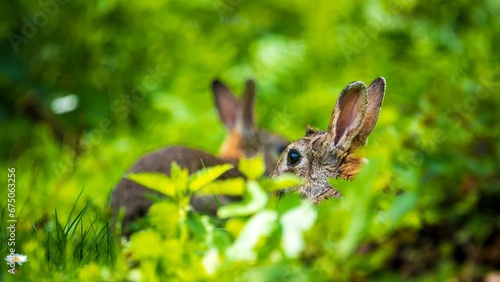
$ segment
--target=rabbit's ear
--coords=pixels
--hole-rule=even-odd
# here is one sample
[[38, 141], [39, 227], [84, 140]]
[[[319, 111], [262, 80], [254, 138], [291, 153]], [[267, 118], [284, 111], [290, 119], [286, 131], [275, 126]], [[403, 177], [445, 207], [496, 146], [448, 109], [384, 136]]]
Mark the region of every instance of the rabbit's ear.
[[252, 79], [248, 79], [245, 84], [245, 87], [242, 100], [240, 106], [239, 112], [240, 116], [238, 118], [239, 125], [243, 132], [253, 131], [255, 127], [254, 119], [254, 115], [255, 95], [256, 95], [255, 88], [255, 83]]
[[329, 145], [346, 151], [350, 146], [352, 141], [358, 134], [363, 124], [365, 117], [367, 106], [367, 93], [366, 86], [363, 82], [357, 81], [349, 84], [343, 89], [338, 99], [331, 117], [327, 136]]
[[375, 126], [379, 115], [385, 92], [386, 85], [386, 81], [383, 77], [379, 77], [374, 80], [370, 85], [367, 90], [368, 99], [368, 103], [365, 120], [363, 125], [359, 133], [353, 142], [356, 147], [365, 145], [366, 140], [371, 132]]
[[221, 120], [230, 131], [235, 127], [237, 119], [237, 113], [239, 105], [238, 99], [234, 95], [228, 87], [218, 80], [214, 80], [212, 83], [212, 90], [214, 95], [216, 107], [218, 111]]

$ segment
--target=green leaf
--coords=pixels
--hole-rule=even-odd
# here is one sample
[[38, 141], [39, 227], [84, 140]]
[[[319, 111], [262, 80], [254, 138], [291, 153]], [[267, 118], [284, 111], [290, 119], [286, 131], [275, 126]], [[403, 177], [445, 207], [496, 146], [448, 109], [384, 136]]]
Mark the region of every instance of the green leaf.
[[176, 187], [169, 177], [164, 174], [160, 173], [153, 173], [147, 172], [149, 173], [140, 173], [130, 174], [125, 177], [139, 184], [148, 188], [159, 192], [168, 196], [174, 197], [176, 193]]
[[248, 222], [243, 229], [238, 238], [233, 245], [226, 250], [226, 254], [229, 259], [235, 261], [252, 261], [256, 259], [255, 249], [262, 237], [268, 237], [277, 226], [278, 215], [275, 211], [265, 210], [254, 215]]
[[316, 211], [308, 201], [302, 201], [301, 205], [288, 211], [280, 217], [280, 221], [282, 228], [282, 245], [285, 255], [290, 258], [294, 258], [297, 257], [304, 247], [303, 233], [311, 228], [316, 219]]
[[162, 242], [159, 234], [151, 230], [146, 230], [134, 234], [131, 238], [130, 245], [130, 251], [133, 258], [137, 260], [146, 259], [155, 259], [161, 257], [163, 253]]
[[236, 196], [243, 195], [245, 191], [245, 180], [242, 178], [233, 178], [225, 180], [215, 181], [203, 186], [197, 193], [201, 195], [209, 195], [213, 194], [218, 195], [229, 195]]
[[394, 203], [391, 208], [388, 212], [389, 219], [392, 224], [393, 224], [399, 221], [402, 216], [403, 216], [409, 211], [414, 208], [417, 203], [419, 199], [418, 193], [414, 192], [408, 192], [398, 197], [394, 200]]
[[187, 191], [186, 190], [188, 186], [187, 185], [188, 183], [189, 173], [187, 168], [182, 168], [175, 162], [171, 163], [171, 168], [170, 179], [174, 186], [176, 191], [177, 191], [178, 195], [185, 195]]
[[304, 180], [300, 177], [296, 175], [287, 173], [279, 176], [275, 178], [266, 178], [261, 181], [261, 185], [266, 191], [270, 192], [289, 188], [304, 184]]
[[357, 244], [368, 234], [368, 230], [373, 218], [377, 214], [373, 212], [374, 205], [376, 198], [376, 190], [375, 192], [377, 178], [381, 173], [380, 159], [373, 159], [357, 176], [353, 181], [343, 182], [345, 188], [343, 205], [351, 212], [352, 217], [344, 236], [339, 243], [338, 252], [339, 256], [345, 258], [352, 254], [356, 249]]
[[225, 230], [221, 230], [215, 229], [212, 235], [212, 240], [211, 244], [220, 250], [224, 250], [228, 248], [229, 247], [231, 243], [231, 239], [229, 234]]
[[260, 154], [252, 158], [247, 159], [245, 158], [241, 159], [238, 165], [238, 169], [249, 179], [252, 180], [256, 180], [260, 178], [265, 172], [266, 169], [264, 160], [263, 156]]
[[173, 203], [165, 201], [161, 201], [163, 202], [156, 203], [152, 205], [148, 213], [149, 220], [152, 225], [164, 235], [171, 237], [176, 234], [177, 230], [181, 217], [179, 207]]
[[279, 201], [276, 204], [276, 210], [280, 215], [284, 214], [290, 210], [296, 208], [301, 205], [303, 200], [302, 199], [299, 193], [295, 193], [291, 192], [293, 193], [286, 193], [280, 197]]
[[219, 208], [218, 215], [220, 218], [237, 217], [245, 216], [250, 215], [262, 209], [266, 206], [268, 200], [268, 196], [262, 189], [257, 182], [253, 181], [248, 181], [245, 195], [243, 201], [236, 203], [230, 204]]
[[216, 166], [205, 168], [196, 172], [189, 176], [189, 187], [190, 191], [195, 192], [199, 190], [204, 186], [210, 183], [215, 180], [233, 167], [231, 164], [223, 164]]

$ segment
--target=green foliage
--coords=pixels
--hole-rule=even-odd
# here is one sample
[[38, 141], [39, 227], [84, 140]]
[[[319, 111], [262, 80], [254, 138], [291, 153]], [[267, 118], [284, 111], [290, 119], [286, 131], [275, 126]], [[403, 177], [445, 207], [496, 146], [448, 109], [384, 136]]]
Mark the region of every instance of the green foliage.
[[188, 182], [189, 182], [188, 187], [191, 192], [196, 192], [204, 188], [208, 184], [212, 182], [224, 173], [232, 168], [232, 166], [228, 164], [225, 164], [212, 167], [196, 172], [189, 177]]
[[[206, 186], [211, 183], [221, 175], [232, 168], [232, 165], [228, 164], [223, 164], [198, 171], [188, 176], [188, 170], [182, 168], [174, 162], [171, 167], [171, 172], [170, 177], [160, 173], [141, 173], [131, 174], [126, 177], [146, 187], [159, 192], [167, 196], [174, 197], [179, 197], [180, 199], [189, 198], [192, 194], [201, 190], [208, 194], [212, 191], [204, 191]], [[242, 194], [240, 193], [228, 190], [228, 191], [223, 190], [224, 185], [216, 186], [212, 185], [207, 189], [221, 191], [222, 193], [227, 192], [230, 194]], [[238, 183], [238, 180], [232, 184]]]
[[263, 161], [263, 157], [262, 156], [258, 156], [258, 157], [250, 159], [242, 159], [238, 165], [238, 169], [250, 180], [256, 180], [260, 178], [265, 172], [265, 165]]
[[266, 194], [258, 184], [257, 182], [250, 180], [246, 185], [246, 193], [245, 198], [242, 202], [230, 204], [226, 206], [220, 207], [218, 211], [218, 216], [222, 218], [226, 218], [234, 216], [244, 216], [252, 214], [261, 209], [265, 206], [268, 198]]
[[[16, 252], [28, 255], [28, 262], [18, 266], [16, 275], [7, 274], [7, 264], [0, 264], [0, 281], [100, 281], [176, 280], [263, 281], [414, 280], [421, 281], [480, 280], [500, 268], [498, 203], [500, 198], [500, 129], [497, 125], [499, 102], [500, 5], [498, 1], [319, 1], [144, 1], [140, 2], [106, 1], [46, 1], [5, 1], [0, 10], [0, 167], [6, 176], [6, 168], [16, 168]], [[121, 177], [139, 157], [162, 146], [181, 145], [216, 153], [227, 132], [215, 112], [209, 85], [217, 77], [235, 89], [240, 89], [248, 76], [257, 82], [256, 123], [291, 140], [301, 138], [308, 124], [325, 130], [338, 93], [350, 81], [361, 80], [367, 83], [379, 75], [387, 79], [387, 91], [380, 117], [365, 149], [359, 153], [369, 161], [354, 181], [331, 180], [344, 196], [312, 207], [292, 193], [278, 200], [266, 198], [267, 193], [296, 185], [302, 181], [293, 176], [263, 177], [263, 162], [257, 158], [240, 163], [247, 179], [214, 180], [225, 167], [190, 174], [174, 165], [170, 177], [155, 175], [128, 176], [167, 195], [169, 200], [156, 203], [150, 210], [148, 228], [134, 235], [129, 242], [121, 242], [110, 228], [109, 194]], [[192, 195], [243, 194], [243, 201], [219, 209], [222, 221], [194, 213], [188, 206]], [[4, 227], [8, 218], [7, 189], [0, 190], [0, 218]], [[0, 254], [8, 255], [8, 230], [2, 227]], [[79, 100], [75, 108], [62, 113], [75, 97]]]
[[[137, 265], [143, 279], [152, 280], [161, 279], [174, 280], [215, 279], [219, 276], [233, 275], [234, 267], [241, 268], [243, 262], [255, 264], [260, 261], [279, 261], [298, 257], [305, 245], [302, 234], [313, 225], [316, 218], [316, 211], [309, 202], [300, 200], [296, 194], [286, 197], [276, 205], [270, 203], [266, 194], [259, 182], [255, 179], [246, 181], [243, 202], [220, 207], [218, 214], [222, 218], [231, 218], [227, 229], [219, 229], [208, 216], [201, 216], [195, 213], [189, 208], [183, 208], [176, 205], [168, 198], [154, 204], [149, 213], [151, 228], [132, 235], [129, 246], [124, 251], [132, 260], [129, 264]], [[184, 179], [184, 183], [172, 179], [181, 179], [182, 171], [173, 166], [171, 175], [158, 183], [175, 183], [174, 187], [176, 191], [181, 191], [193, 183], [206, 183], [231, 168], [225, 165], [204, 169]], [[263, 157], [242, 160], [238, 167], [246, 176], [262, 174], [264, 165]], [[281, 179], [274, 180], [265, 178], [265, 182], [271, 187], [280, 186], [286, 189]], [[157, 178], [146, 179], [152, 175], [144, 175], [139, 183], [150, 183]], [[182, 269], [198, 269], [196, 275]], [[238, 221], [239, 226], [235, 227], [234, 221]], [[298, 183], [288, 180], [291, 185]], [[159, 191], [160, 187], [152, 188]]]

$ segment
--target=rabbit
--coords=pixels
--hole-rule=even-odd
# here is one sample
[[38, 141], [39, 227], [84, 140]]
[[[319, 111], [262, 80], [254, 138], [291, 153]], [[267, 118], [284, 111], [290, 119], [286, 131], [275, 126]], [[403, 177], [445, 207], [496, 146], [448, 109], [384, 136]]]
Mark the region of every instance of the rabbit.
[[[220, 118], [230, 132], [227, 139], [223, 145], [219, 156], [214, 156], [203, 151], [185, 147], [169, 147], [158, 150], [141, 157], [128, 172], [132, 173], [145, 172], [158, 172], [170, 175], [171, 163], [176, 162], [181, 168], [187, 168], [190, 174], [203, 168], [225, 163], [236, 164], [241, 157], [251, 157], [259, 153], [263, 154], [267, 169], [266, 173], [269, 175], [275, 167], [278, 158], [288, 143], [286, 139], [278, 135], [256, 127], [254, 120], [255, 84], [253, 80], [246, 81], [243, 97], [239, 101], [234, 95], [229, 88], [216, 79], [212, 84], [212, 88], [216, 106]], [[111, 207], [113, 215], [113, 221], [116, 222], [120, 208], [125, 207], [125, 212], [122, 224], [122, 233], [128, 237], [131, 233], [131, 224], [136, 220], [145, 216], [153, 202], [148, 195], [161, 195], [126, 178], [122, 178], [111, 194]], [[212, 196], [192, 197], [191, 204], [194, 209], [203, 213], [215, 215], [218, 205]], [[235, 167], [222, 175], [219, 179], [242, 177], [242, 175]], [[240, 198], [222, 195], [217, 197], [219, 204], [223, 205]]]
[[372, 82], [368, 88], [360, 81], [352, 82], [343, 89], [337, 101], [331, 117], [327, 131], [316, 130], [308, 126], [304, 137], [288, 145], [282, 154], [274, 171], [271, 176], [276, 177], [285, 173], [291, 173], [299, 176], [305, 180], [305, 184], [292, 188], [298, 190], [303, 198], [307, 198], [316, 204], [325, 199], [335, 197], [340, 197], [341, 193], [331, 186], [327, 180], [334, 178], [352, 179], [360, 169], [362, 159], [356, 155], [356, 149], [365, 145], [368, 136], [374, 128], [377, 121], [385, 93], [386, 83], [384, 77], [379, 77]]

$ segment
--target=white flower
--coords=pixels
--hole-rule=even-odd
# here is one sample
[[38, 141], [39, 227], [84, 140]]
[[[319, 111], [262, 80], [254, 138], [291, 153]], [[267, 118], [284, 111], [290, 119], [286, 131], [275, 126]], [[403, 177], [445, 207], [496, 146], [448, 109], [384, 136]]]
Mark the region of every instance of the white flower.
[[8, 255], [5, 259], [5, 260], [7, 263], [8, 264], [12, 263], [16, 263], [20, 265], [28, 261], [27, 256], [25, 255], [19, 254], [15, 254], [13, 255]]

